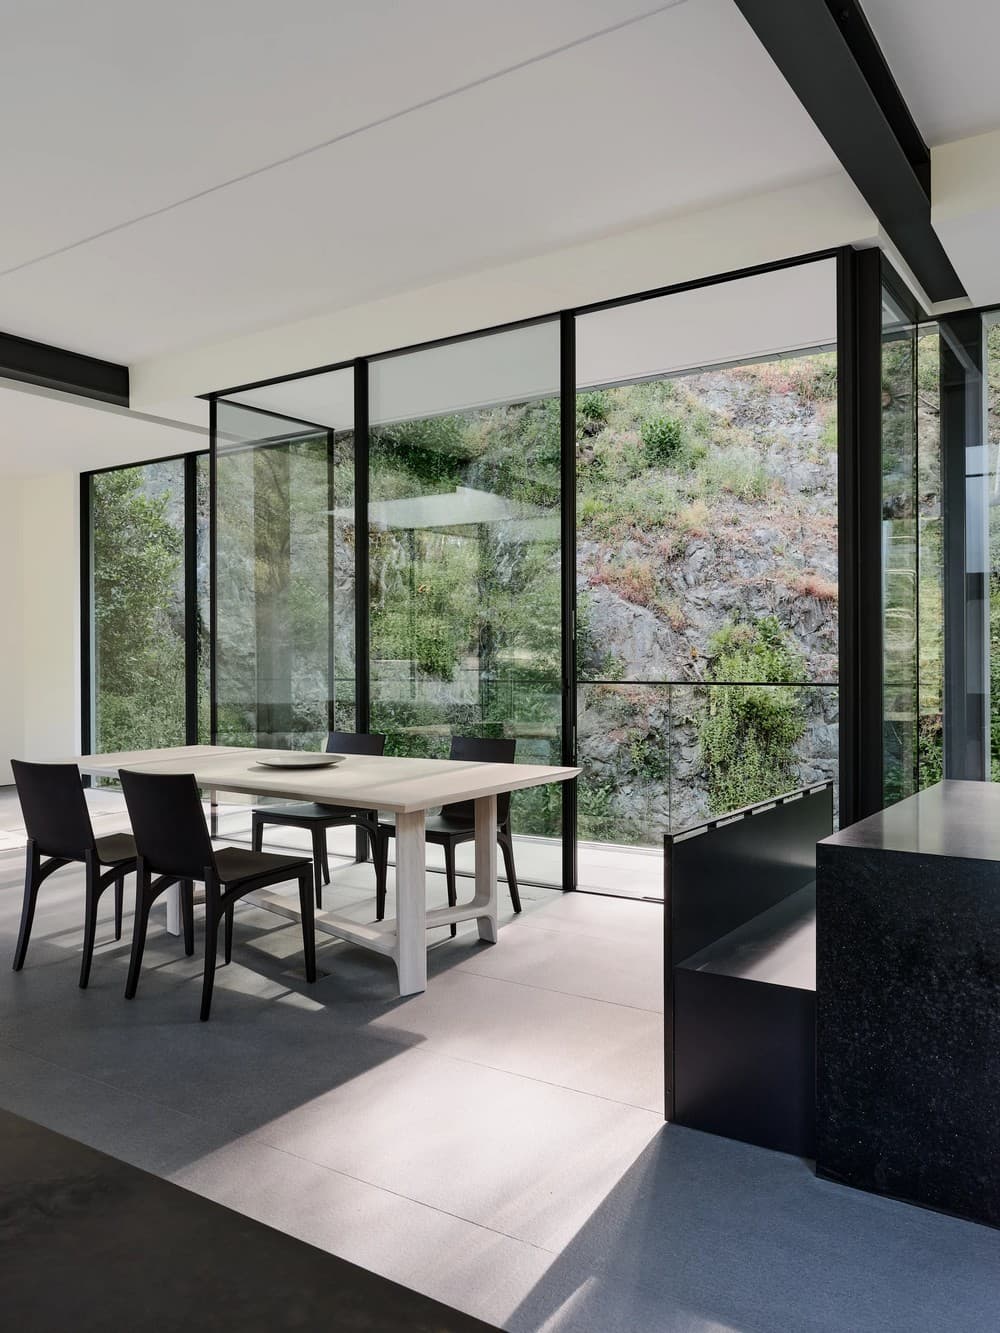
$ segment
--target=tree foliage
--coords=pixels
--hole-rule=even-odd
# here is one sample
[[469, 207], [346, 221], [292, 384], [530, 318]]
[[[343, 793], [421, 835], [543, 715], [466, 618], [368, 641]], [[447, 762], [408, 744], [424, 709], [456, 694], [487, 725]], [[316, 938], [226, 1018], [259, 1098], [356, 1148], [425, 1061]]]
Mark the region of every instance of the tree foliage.
[[150, 495], [143, 488], [143, 468], [129, 468], [98, 474], [93, 478], [93, 597], [96, 674], [97, 743], [103, 751], [182, 743], [184, 736], [184, 655], [182, 587], [183, 534], [168, 516], [170, 493]]

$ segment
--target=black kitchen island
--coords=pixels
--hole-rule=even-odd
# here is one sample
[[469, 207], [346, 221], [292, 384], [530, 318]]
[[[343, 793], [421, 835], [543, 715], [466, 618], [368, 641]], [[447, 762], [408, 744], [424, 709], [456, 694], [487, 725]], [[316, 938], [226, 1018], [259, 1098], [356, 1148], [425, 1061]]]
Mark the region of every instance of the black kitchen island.
[[1000, 1226], [1000, 785], [947, 780], [819, 842], [817, 861], [817, 1171], [831, 1180]]

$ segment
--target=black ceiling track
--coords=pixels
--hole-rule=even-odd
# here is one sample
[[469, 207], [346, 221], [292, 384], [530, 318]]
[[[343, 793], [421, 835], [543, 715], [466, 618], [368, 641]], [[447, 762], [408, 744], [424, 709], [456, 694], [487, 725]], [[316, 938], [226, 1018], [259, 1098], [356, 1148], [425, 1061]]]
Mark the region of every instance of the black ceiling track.
[[849, 0], [735, 0], [740, 9], [933, 303], [968, 295], [931, 224], [930, 153], [904, 101], [860, 5]]
[[0, 377], [73, 394], [125, 407], [129, 407], [129, 372], [127, 367], [63, 349], [0, 332]]

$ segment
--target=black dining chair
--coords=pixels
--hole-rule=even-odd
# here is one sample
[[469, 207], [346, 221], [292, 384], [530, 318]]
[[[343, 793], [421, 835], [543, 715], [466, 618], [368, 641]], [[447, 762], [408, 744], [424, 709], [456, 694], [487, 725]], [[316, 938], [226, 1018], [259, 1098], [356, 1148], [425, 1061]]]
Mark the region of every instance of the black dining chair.
[[[377, 811], [302, 802], [255, 808], [252, 815], [252, 847], [259, 853], [262, 849], [264, 826], [268, 824], [300, 828], [311, 831], [316, 908], [322, 908], [322, 885], [331, 883], [326, 832], [329, 828], [354, 825], [368, 836], [373, 862], [377, 854]], [[330, 731], [325, 749], [330, 753], [381, 756], [384, 752], [386, 737], [381, 734]]]
[[316, 979], [315, 944], [311, 864], [308, 858], [283, 856], [230, 847], [213, 849], [194, 775], [156, 774], [124, 769], [119, 774], [132, 825], [137, 849], [136, 905], [130, 962], [125, 994], [130, 999], [136, 995], [150, 910], [158, 896], [174, 883], [181, 885], [187, 953], [192, 952], [193, 880], [205, 883], [206, 932], [204, 976], [200, 1018], [208, 1021], [215, 976], [220, 922], [225, 918], [225, 962], [231, 959], [234, 907], [237, 900], [254, 891], [293, 879], [298, 879], [306, 976], [309, 983]]
[[86, 871], [83, 951], [79, 986], [84, 989], [88, 985], [96, 936], [97, 915], [100, 898], [108, 887], [115, 885], [115, 939], [121, 939], [125, 876], [136, 868], [136, 849], [131, 835], [120, 833], [95, 837], [79, 771], [75, 764], [39, 763], [10, 760], [27, 833], [25, 886], [19, 932], [13, 966], [16, 972], [23, 968], [33, 923], [36, 902], [41, 884], [55, 871], [70, 863], [83, 863]]
[[[457, 846], [475, 839], [475, 809], [473, 800], [446, 804], [438, 814], [428, 816], [425, 825], [425, 841], [442, 847], [444, 852], [448, 900], [450, 907], [457, 904], [455, 853]], [[514, 763], [517, 740], [504, 738], [452, 737], [449, 759], [482, 763]], [[515, 870], [510, 820], [511, 792], [497, 794], [497, 840], [503, 854], [506, 875], [514, 912], [521, 913], [521, 903]], [[385, 910], [389, 840], [395, 836], [395, 821], [391, 815], [381, 817], [378, 826], [378, 852], [376, 860], [377, 890], [376, 910], [377, 920], [383, 920]], [[452, 922], [451, 935], [456, 936], [457, 926]]]

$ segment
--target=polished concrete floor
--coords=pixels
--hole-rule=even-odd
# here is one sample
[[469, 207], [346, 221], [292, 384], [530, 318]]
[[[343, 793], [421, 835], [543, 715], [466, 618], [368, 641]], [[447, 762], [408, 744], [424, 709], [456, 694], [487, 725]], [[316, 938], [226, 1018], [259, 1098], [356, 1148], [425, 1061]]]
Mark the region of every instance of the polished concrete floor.
[[[238, 912], [233, 965], [220, 969], [211, 1024], [198, 1023], [199, 965], [154, 923], [138, 999], [122, 1000], [128, 945], [113, 940], [107, 903], [89, 991], [76, 987], [81, 909], [80, 874], [67, 868], [45, 886], [25, 971], [0, 970], [0, 1105], [508, 1330], [584, 1333], [770, 1333], [995, 1332], [1000, 1301], [1000, 1233], [818, 1181], [803, 1161], [662, 1124], [661, 908], [652, 903], [528, 889], [522, 917], [505, 919], [497, 946], [481, 946], [470, 928], [432, 943], [428, 992], [402, 1002], [395, 996], [392, 965], [338, 942], [322, 942], [318, 983], [303, 982], [296, 928], [252, 907]], [[0, 954], [10, 957], [18, 919], [22, 857], [15, 804], [0, 794]], [[372, 868], [343, 862], [329, 902], [364, 919], [373, 913]], [[116, 796], [98, 792], [91, 797], [100, 832], [121, 825]], [[441, 876], [430, 874], [429, 898], [444, 900]]]

